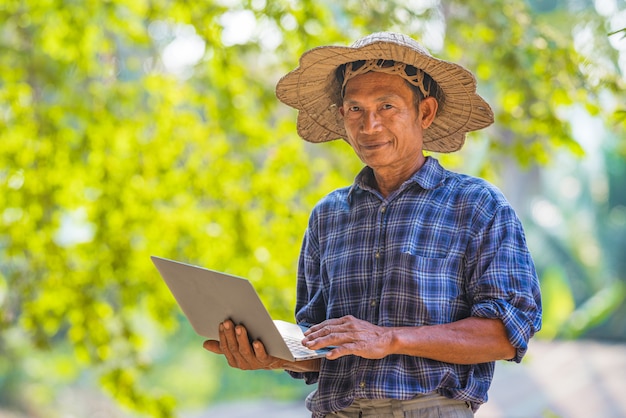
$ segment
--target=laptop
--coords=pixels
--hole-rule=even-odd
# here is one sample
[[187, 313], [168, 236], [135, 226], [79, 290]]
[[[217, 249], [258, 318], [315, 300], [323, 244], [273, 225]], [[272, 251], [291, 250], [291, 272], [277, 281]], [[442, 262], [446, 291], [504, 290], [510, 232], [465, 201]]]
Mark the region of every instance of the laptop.
[[246, 279], [188, 264], [155, 256], [150, 257], [188, 320], [197, 334], [211, 340], [219, 340], [219, 324], [225, 320], [229, 319], [246, 327], [249, 337], [253, 340], [260, 340], [270, 355], [290, 361], [299, 361], [322, 357], [331, 349], [313, 350], [304, 347], [301, 343], [306, 326], [272, 319], [251, 283]]

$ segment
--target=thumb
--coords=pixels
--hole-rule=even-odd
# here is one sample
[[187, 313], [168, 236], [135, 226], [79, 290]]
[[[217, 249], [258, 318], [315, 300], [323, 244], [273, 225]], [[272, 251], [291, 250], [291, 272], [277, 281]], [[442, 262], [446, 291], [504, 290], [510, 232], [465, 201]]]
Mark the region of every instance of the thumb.
[[223, 354], [222, 350], [220, 348], [219, 341], [211, 340], [205, 340], [203, 344], [203, 348], [207, 350], [216, 354]]

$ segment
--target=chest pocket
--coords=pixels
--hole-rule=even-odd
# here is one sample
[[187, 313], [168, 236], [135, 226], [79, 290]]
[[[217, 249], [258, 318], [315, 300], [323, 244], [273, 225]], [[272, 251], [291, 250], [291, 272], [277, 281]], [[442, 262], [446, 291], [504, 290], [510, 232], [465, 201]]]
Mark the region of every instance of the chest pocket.
[[403, 253], [395, 255], [388, 266], [383, 284], [381, 304], [381, 324], [391, 326], [415, 326], [441, 324], [451, 322], [468, 316], [470, 309], [466, 297], [464, 281], [462, 274], [461, 262], [453, 257], [443, 258], [430, 258]]
[[414, 224], [400, 232], [401, 253], [431, 259], [441, 259], [446, 258], [449, 254], [454, 240], [458, 233], [451, 228], [444, 228], [439, 224], [420, 221], [415, 220]]

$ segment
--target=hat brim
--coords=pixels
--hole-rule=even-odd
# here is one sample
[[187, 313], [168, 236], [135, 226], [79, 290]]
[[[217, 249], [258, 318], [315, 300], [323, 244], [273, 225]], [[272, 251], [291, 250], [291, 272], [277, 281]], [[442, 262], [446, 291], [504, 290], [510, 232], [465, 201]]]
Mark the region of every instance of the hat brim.
[[335, 77], [335, 71], [340, 65], [360, 60], [379, 59], [392, 60], [411, 65], [424, 71], [436, 81], [443, 92], [445, 99], [445, 103], [430, 127], [424, 131], [423, 146], [424, 150], [444, 153], [456, 151], [463, 146], [466, 132], [481, 129], [493, 123], [493, 113], [489, 105], [476, 92], [476, 81], [472, 73], [459, 65], [432, 57], [413, 40], [414, 44], [408, 44], [405, 37], [394, 37], [387, 39], [383, 38], [361, 46], [324, 46], [312, 49], [302, 55], [299, 67], [284, 76], [277, 84], [276, 95], [284, 103], [299, 110], [297, 125], [298, 134], [306, 141], [317, 143], [347, 138], [342, 118], [337, 108], [341, 105], [340, 86]]

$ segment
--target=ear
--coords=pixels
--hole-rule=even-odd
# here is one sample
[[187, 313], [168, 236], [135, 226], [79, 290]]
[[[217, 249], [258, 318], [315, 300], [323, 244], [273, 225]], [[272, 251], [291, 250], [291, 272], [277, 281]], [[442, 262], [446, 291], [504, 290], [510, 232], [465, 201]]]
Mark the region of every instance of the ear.
[[428, 128], [432, 123], [436, 115], [438, 107], [438, 102], [433, 96], [422, 99], [419, 104], [419, 119], [421, 123], [422, 129]]

